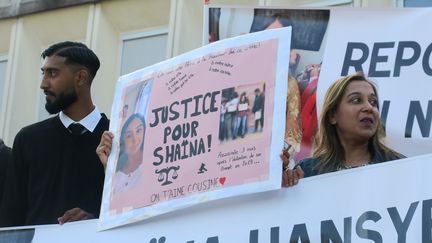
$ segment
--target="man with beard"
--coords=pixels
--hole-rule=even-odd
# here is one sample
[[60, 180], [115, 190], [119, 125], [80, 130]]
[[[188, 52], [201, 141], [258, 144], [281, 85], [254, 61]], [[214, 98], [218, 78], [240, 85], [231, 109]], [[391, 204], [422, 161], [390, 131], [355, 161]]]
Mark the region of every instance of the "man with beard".
[[9, 168], [5, 188], [4, 201], [0, 213], [0, 226], [9, 226], [63, 223], [73, 221], [98, 217], [100, 208], [104, 177], [104, 169], [95, 152], [103, 132], [109, 128], [109, 122], [106, 116], [100, 113], [96, 106], [92, 102], [90, 89], [92, 81], [100, 65], [98, 58], [88, 47], [81, 43], [67, 41], [52, 45], [42, 53], [43, 63], [41, 68], [43, 76], [40, 87], [46, 96], [46, 110], [51, 114], [58, 114], [50, 118], [23, 128], [16, 136], [12, 150], [13, 162]]

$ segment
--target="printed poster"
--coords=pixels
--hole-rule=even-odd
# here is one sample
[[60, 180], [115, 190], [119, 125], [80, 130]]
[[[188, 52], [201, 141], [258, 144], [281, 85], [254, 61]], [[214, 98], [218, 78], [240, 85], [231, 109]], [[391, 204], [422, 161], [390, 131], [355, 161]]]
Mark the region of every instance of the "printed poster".
[[222, 7], [207, 5], [205, 9], [204, 24], [204, 43], [210, 43], [247, 33], [253, 33], [270, 29], [282, 28], [288, 26], [292, 27], [292, 42], [290, 51], [284, 54], [289, 57], [289, 75], [286, 81], [289, 90], [286, 96], [285, 133], [284, 131], [285, 146], [290, 152], [290, 166], [292, 167], [299, 161], [310, 156], [317, 141], [318, 119], [316, 108], [316, 94], [325, 46], [327, 29], [330, 16], [330, 10], [316, 9], [285, 9], [258, 7]]
[[283, 143], [285, 103], [276, 101], [284, 100], [287, 91], [288, 57], [284, 54], [290, 49], [291, 28], [283, 28], [234, 38], [208, 45], [174, 58], [120, 77], [116, 89], [110, 127], [115, 136], [107, 168], [99, 226], [102, 230], [148, 218], [184, 207], [216, 199], [256, 192], [278, 189], [281, 183], [281, 162], [279, 156]]

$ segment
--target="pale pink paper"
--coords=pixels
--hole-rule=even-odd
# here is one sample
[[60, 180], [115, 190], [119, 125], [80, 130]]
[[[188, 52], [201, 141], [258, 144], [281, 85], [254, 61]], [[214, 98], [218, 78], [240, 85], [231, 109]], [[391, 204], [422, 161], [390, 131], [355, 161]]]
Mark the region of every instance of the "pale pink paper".
[[[273, 101], [277, 51], [278, 44], [276, 40], [262, 41], [254, 48], [247, 48], [249, 45], [232, 49], [235, 51], [242, 48], [243, 52], [233, 55], [226, 54], [212, 59], [208, 54], [206, 59], [197, 64], [189, 65], [180, 64], [181, 70], [176, 71], [177, 67], [160, 77], [154, 75], [153, 87], [147, 119], [146, 135], [144, 145], [144, 164], [141, 179], [135, 189], [111, 195], [110, 212], [117, 213], [150, 205], [163, 201], [187, 196], [191, 194], [254, 182], [267, 180], [269, 169], [269, 154], [273, 106]], [[220, 110], [203, 115], [183, 119], [183, 114], [180, 110], [180, 118], [154, 127], [148, 125], [154, 121], [152, 110], [162, 106], [168, 106], [173, 102], [216, 91], [231, 87], [247, 90], [249, 97], [254, 97], [250, 92], [265, 83], [265, 89], [265, 119], [263, 132], [251, 138], [219, 144], [218, 136], [219, 130]], [[174, 127], [178, 124], [188, 123], [196, 120], [199, 124], [196, 137], [186, 139], [191, 141], [202, 138], [206, 145], [205, 153], [183, 160], [178, 160], [167, 164], [171, 166], [180, 166], [177, 179], [172, 184], [165, 186], [161, 186], [157, 179], [156, 169], [164, 168], [165, 163], [159, 166], [154, 166], [153, 162], [158, 160], [153, 154], [156, 147], [163, 147], [183, 142], [182, 138], [177, 141], [173, 141], [169, 138], [167, 143], [163, 145], [164, 129], [168, 126]], [[251, 152], [255, 155], [261, 153], [260, 160], [254, 160], [251, 165], [243, 166], [243, 160], [232, 164], [232, 169], [221, 171], [221, 166], [216, 163], [221, 161], [220, 154], [236, 151], [240, 154], [249, 148], [255, 148], [252, 152], [248, 150], [246, 162], [247, 164]], [[185, 75], [187, 76], [194, 75], [182, 87], [172, 94], [166, 87], [174, 77]], [[222, 61], [233, 66], [226, 65], [224, 70], [230, 72], [230, 74], [209, 71], [212, 62]], [[207, 171], [202, 174], [197, 174], [201, 164], [205, 162]], [[220, 108], [222, 93], [219, 93], [216, 100], [217, 107]], [[207, 137], [210, 133], [212, 137], [209, 148]], [[249, 98], [250, 108], [253, 104], [253, 99]], [[159, 200], [155, 201], [155, 195], [159, 195]], [[240, 164], [239, 168], [235, 168], [236, 164]], [[259, 61], [253, 58], [259, 56]], [[190, 104], [189, 109], [195, 106]], [[168, 197], [172, 194], [176, 197]]]

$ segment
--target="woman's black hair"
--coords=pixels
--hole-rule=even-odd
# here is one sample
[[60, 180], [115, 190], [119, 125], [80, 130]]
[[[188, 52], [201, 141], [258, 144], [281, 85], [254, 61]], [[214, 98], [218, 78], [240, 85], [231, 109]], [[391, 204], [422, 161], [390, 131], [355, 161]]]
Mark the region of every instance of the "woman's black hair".
[[[144, 135], [145, 133], [145, 121], [144, 117], [140, 114], [138, 113], [134, 113], [126, 120], [122, 128], [120, 138], [120, 148], [119, 157], [116, 168], [116, 172], [118, 171], [122, 171], [126, 165], [128, 158], [127, 154], [125, 152], [125, 146], [124, 142], [125, 138], [125, 134], [129, 125], [130, 125], [133, 120], [137, 119], [141, 121], [143, 125], [144, 131]], [[143, 142], [141, 145], [141, 150], [143, 147]]]

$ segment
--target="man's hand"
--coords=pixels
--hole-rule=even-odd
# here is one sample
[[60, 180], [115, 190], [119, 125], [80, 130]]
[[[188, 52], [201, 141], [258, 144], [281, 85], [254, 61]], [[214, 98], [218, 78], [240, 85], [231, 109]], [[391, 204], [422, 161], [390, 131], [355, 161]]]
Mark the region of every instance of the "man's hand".
[[101, 139], [100, 143], [96, 149], [96, 153], [98, 156], [104, 168], [105, 170], [106, 168], [108, 157], [111, 152], [112, 145], [112, 141], [114, 136], [111, 132], [107, 131], [105, 131], [102, 136]]
[[92, 219], [96, 217], [94, 215], [83, 210], [79, 208], [74, 208], [65, 212], [63, 216], [62, 216], [57, 219], [60, 225], [62, 225], [67, 222], [79, 221], [81, 220]]

